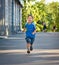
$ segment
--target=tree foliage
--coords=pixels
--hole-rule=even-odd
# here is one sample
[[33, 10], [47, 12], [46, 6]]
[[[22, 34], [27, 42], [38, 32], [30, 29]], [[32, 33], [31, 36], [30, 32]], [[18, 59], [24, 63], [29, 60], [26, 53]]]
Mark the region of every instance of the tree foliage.
[[[24, 28], [26, 21], [26, 17], [27, 19], [28, 14], [32, 14], [34, 17], [34, 22], [36, 25], [36, 30], [39, 31], [37, 32], [42, 31], [43, 27], [42, 22], [45, 22], [47, 26], [47, 31], [52, 31], [52, 28], [54, 24], [56, 24], [57, 30], [58, 32], [59, 30], [59, 2], [54, 2], [47, 4], [45, 4], [45, 0], [41, 0], [40, 2], [35, 2], [36, 1], [34, 0], [24, 0], [24, 7], [22, 11], [23, 11], [22, 15], [23, 19], [22, 20], [22, 24], [23, 28]], [[34, 1], [35, 3], [33, 4]]]

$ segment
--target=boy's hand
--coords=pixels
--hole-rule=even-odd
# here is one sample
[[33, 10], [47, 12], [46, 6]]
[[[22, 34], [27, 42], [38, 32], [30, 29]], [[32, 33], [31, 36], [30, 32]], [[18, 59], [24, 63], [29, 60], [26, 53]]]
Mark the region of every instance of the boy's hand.
[[34, 35], [36, 33], [36, 29], [32, 34]]
[[22, 32], [26, 32], [26, 31], [25, 27], [22, 31]]
[[32, 34], [34, 35], [36, 33], [33, 32]]

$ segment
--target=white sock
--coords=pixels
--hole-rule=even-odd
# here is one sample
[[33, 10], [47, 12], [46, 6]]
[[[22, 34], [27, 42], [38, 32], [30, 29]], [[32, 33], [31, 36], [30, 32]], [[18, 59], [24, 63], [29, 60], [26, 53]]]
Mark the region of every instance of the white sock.
[[30, 51], [30, 47], [28, 47], [27, 50]]

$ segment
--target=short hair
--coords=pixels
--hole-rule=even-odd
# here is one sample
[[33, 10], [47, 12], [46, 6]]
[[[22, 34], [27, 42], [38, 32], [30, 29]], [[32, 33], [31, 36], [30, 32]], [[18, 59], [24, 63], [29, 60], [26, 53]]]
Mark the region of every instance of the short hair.
[[30, 14], [29, 13], [28, 18], [30, 15], [33, 19], [33, 16]]

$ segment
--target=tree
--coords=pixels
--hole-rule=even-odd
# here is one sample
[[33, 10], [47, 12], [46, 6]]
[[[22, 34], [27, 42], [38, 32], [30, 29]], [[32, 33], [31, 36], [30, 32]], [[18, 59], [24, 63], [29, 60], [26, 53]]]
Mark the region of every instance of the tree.
[[[45, 4], [45, 0], [41, 0], [40, 2], [36, 2], [35, 0], [24, 0], [24, 7], [22, 11], [23, 11], [23, 12], [22, 16], [23, 14], [22, 18], [23, 16], [22, 22], [23, 28], [24, 28], [26, 21], [26, 17], [27, 19], [28, 14], [32, 14], [34, 17], [34, 22], [36, 25], [36, 30], [39, 31], [37, 32], [42, 31], [43, 27], [42, 22], [45, 22], [47, 26], [47, 28], [48, 30], [46, 31], [52, 31], [52, 28], [55, 23], [57, 27], [57, 31], [59, 31], [59, 3], [58, 2], [54, 2], [47, 4]], [[35, 4], [32, 3], [35, 2]]]

